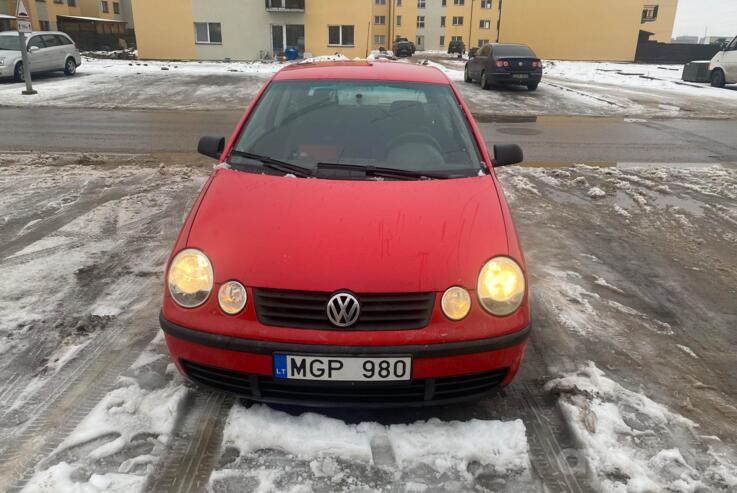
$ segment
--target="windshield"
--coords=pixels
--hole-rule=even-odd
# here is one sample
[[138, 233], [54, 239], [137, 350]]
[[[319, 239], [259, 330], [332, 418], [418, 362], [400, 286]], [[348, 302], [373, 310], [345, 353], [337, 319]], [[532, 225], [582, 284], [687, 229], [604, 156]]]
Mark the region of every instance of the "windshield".
[[499, 56], [530, 57], [535, 57], [534, 53], [529, 47], [522, 45], [500, 45], [495, 47], [494, 48], [494, 55]]
[[20, 41], [19, 36], [0, 36], [0, 50], [20, 51]]
[[[451, 177], [476, 175], [483, 165], [469, 126], [450, 87], [446, 85], [376, 81], [307, 80], [303, 81], [277, 81], [272, 83], [250, 117], [235, 146], [235, 152], [262, 155], [315, 170], [318, 163], [333, 163], [381, 167], [446, 175]], [[245, 159], [231, 155], [231, 161]]]

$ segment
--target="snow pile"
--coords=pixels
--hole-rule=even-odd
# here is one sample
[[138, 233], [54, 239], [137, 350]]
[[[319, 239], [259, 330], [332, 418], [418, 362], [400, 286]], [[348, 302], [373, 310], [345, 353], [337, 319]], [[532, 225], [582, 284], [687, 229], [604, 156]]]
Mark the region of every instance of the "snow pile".
[[546, 385], [546, 389], [559, 395], [559, 403], [567, 421], [583, 449], [591, 472], [598, 482], [601, 490], [616, 492], [640, 492], [663, 491], [688, 492], [707, 490], [733, 491], [737, 486], [737, 467], [710, 449], [704, 454], [694, 449], [693, 443], [679, 443], [676, 437], [691, 435], [696, 425], [691, 421], [671, 411], [642, 394], [628, 390], [612, 380], [590, 362], [578, 372], [553, 380]]
[[[457, 481], [473, 481], [475, 470], [482, 470], [491, 475], [529, 478], [528, 446], [525, 427], [521, 420], [508, 422], [474, 419], [463, 422], [457, 421], [445, 422], [435, 418], [410, 424], [383, 425], [375, 422], [363, 422], [355, 424], [313, 413], [293, 416], [260, 404], [247, 409], [237, 404], [231, 411], [224, 431], [223, 448], [236, 451], [237, 457], [211, 477], [211, 486], [234, 477], [250, 477], [259, 482], [259, 490], [267, 491], [270, 485], [278, 490], [280, 481], [291, 485], [295, 479], [279, 479], [293, 474], [305, 486], [325, 479], [333, 490], [370, 488], [383, 489], [376, 481], [382, 477], [391, 483], [406, 473], [417, 486], [428, 487], [421, 480], [430, 478], [431, 482], [453, 478]], [[274, 459], [275, 454], [287, 455], [291, 470], [283, 470], [284, 458]]]
[[327, 55], [317, 56], [306, 58], [298, 63], [315, 63], [333, 61], [346, 61], [351, 60], [343, 54], [337, 53], [333, 55]]

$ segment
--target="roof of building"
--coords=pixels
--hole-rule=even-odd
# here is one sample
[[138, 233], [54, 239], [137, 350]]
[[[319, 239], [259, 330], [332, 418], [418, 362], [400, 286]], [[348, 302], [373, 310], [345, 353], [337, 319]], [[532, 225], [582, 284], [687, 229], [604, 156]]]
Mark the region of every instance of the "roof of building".
[[443, 72], [436, 68], [413, 64], [380, 60], [376, 61], [360, 60], [348, 61], [304, 62], [290, 65], [279, 71], [273, 79], [278, 80], [336, 79], [356, 80], [387, 80], [407, 82], [417, 82], [443, 84], [450, 84], [449, 80]]

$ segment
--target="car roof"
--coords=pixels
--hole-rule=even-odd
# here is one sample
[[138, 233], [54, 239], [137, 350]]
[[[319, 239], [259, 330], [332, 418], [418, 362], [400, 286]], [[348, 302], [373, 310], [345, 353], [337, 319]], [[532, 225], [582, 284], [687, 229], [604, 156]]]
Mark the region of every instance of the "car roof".
[[429, 83], [449, 85], [450, 81], [444, 73], [437, 68], [408, 63], [379, 60], [374, 61], [364, 60], [355, 60], [351, 61], [305, 62], [288, 65], [274, 75], [274, 80], [342, 79], [349, 80], [390, 80], [395, 81]]
[[[30, 33], [26, 33], [27, 37], [35, 35], [43, 34], [50, 35], [63, 35], [69, 37], [66, 33], [58, 31], [34, 31]], [[8, 31], [4, 31], [0, 32], [0, 36], [17, 36], [20, 34], [16, 31], [10, 30]]]

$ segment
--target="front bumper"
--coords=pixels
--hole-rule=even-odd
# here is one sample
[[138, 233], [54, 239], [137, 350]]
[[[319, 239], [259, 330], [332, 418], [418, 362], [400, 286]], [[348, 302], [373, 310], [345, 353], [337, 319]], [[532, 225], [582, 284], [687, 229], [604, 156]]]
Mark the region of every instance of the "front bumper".
[[[238, 338], [193, 330], [170, 322], [160, 315], [160, 324], [166, 335], [167, 344], [178, 368], [189, 379], [201, 385], [241, 396], [255, 401], [278, 404], [294, 404], [302, 406], [376, 408], [439, 405], [477, 399], [493, 393], [510, 382], [518, 371], [527, 343], [530, 327], [511, 334], [487, 339], [439, 344], [376, 346], [346, 346], [286, 343]], [[378, 356], [407, 355], [413, 358], [412, 378], [410, 382], [375, 383], [304, 381], [273, 379], [273, 353], [354, 356]]]
[[14, 75], [14, 71], [15, 67], [14, 64], [10, 64], [6, 59], [5, 65], [0, 66], [0, 78], [9, 77], [13, 77]]

